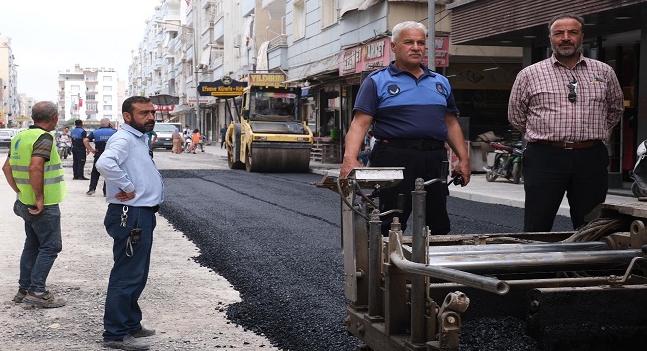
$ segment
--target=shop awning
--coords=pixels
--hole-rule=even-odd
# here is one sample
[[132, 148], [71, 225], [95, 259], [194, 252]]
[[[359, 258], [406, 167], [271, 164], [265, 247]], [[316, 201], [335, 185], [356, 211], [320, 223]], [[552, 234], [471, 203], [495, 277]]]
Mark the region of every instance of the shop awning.
[[172, 113], [171, 111], [170, 114], [172, 116], [177, 116], [186, 114], [191, 112], [194, 111], [193, 107], [183, 104], [179, 105], [176, 105], [175, 109]]
[[339, 55], [335, 54], [321, 60], [294, 67], [291, 67], [288, 73], [288, 79], [285, 83], [290, 83], [331, 73], [338, 72], [338, 65]]
[[[506, 1], [476, 0], [457, 0], [447, 6], [452, 12], [452, 25], [451, 40], [453, 44], [526, 46], [532, 41], [548, 42], [546, 25], [552, 17], [560, 14], [569, 13], [577, 14], [584, 17], [586, 25], [585, 36], [590, 38], [605, 35], [609, 33], [617, 33], [639, 28], [640, 7], [647, 3], [647, 0], [599, 0], [595, 1], [577, 0], [566, 2], [559, 0], [546, 0], [542, 1], [530, 0]], [[617, 20], [617, 18], [634, 18], [634, 20]]]

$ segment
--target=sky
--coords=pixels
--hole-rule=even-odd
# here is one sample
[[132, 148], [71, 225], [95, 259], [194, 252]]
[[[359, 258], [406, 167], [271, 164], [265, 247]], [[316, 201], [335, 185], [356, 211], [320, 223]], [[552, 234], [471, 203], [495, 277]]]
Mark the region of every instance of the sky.
[[84, 67], [110, 67], [116, 69], [121, 80], [127, 81], [128, 68], [131, 58], [131, 51], [137, 48], [144, 35], [145, 21], [151, 17], [160, 0], [36, 0], [27, 1], [0, 0], [0, 35], [10, 37], [18, 75], [18, 91], [39, 100], [48, 100], [57, 102], [58, 72], [73, 67], [77, 63]]

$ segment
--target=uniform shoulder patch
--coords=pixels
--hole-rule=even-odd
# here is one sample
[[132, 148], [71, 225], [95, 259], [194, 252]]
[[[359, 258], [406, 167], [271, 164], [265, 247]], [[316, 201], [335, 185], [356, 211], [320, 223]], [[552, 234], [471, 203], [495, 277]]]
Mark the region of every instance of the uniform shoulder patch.
[[446, 89], [442, 83], [436, 83], [436, 89], [438, 92], [439, 93], [444, 96], [447, 97], [448, 94]]

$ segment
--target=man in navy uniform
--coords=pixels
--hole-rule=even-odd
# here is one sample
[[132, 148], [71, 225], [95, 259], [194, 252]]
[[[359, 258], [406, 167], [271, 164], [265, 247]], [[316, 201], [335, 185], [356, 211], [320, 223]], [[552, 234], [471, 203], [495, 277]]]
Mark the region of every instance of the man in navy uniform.
[[[339, 177], [345, 178], [353, 168], [363, 167], [357, 156], [370, 125], [377, 140], [370, 157], [370, 164], [374, 167], [404, 167], [404, 178], [397, 187], [381, 190], [379, 204], [381, 212], [396, 208], [398, 193], [406, 196], [401, 221], [404, 230], [411, 211], [411, 192], [414, 188], [416, 178], [427, 180], [440, 177], [443, 163], [447, 160], [446, 141], [460, 159], [456, 172], [463, 176], [463, 186], [470, 181], [469, 157], [457, 116], [458, 112], [449, 82], [445, 77], [430, 70], [421, 63], [425, 53], [427, 31], [424, 25], [411, 21], [398, 23], [393, 29], [391, 48], [395, 55], [395, 61], [388, 66], [369, 75], [363, 82], [358, 93], [354, 109], [354, 117], [345, 140], [345, 153]], [[426, 222], [433, 234], [447, 234], [451, 228], [446, 208], [447, 187], [440, 182], [428, 187], [426, 203]], [[393, 215], [383, 217], [382, 234], [387, 235]]]
[[75, 127], [71, 132], [72, 144], [73, 166], [73, 180], [87, 180], [88, 178], [84, 177], [84, 168], [86, 160], [86, 149], [83, 141], [87, 134], [83, 126], [83, 122], [79, 119], [74, 121]]
[[[100, 128], [92, 132], [91, 131], [85, 139], [84, 137], [84, 145], [87, 151], [94, 154], [94, 158], [93, 167], [91, 173], [89, 189], [86, 194], [90, 196], [95, 193], [100, 174], [96, 168], [96, 163], [104, 150], [108, 139], [117, 131], [110, 126], [110, 121], [107, 117], [100, 120]], [[105, 183], [104, 181], [103, 190], [104, 197], [106, 193]], [[89, 143], [94, 141], [94, 147]]]

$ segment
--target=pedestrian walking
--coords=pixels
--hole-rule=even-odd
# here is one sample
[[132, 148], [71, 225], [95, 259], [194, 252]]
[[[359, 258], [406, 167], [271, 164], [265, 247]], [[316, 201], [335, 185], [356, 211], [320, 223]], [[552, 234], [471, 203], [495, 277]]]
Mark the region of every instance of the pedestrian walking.
[[605, 201], [608, 185], [608, 152], [604, 143], [623, 114], [623, 94], [613, 69], [607, 64], [582, 56], [584, 20], [579, 16], [567, 14], [554, 17], [548, 24], [550, 42], [553, 53], [551, 57], [523, 69], [517, 76], [510, 95], [508, 110], [508, 119], [515, 128], [525, 133], [525, 138], [528, 143], [523, 158], [523, 170], [525, 197], [524, 230], [530, 232], [552, 230], [553, 221], [566, 191], [573, 227], [578, 228], [586, 223], [585, 216], [599, 204]]
[[172, 135], [172, 152], [178, 154], [182, 153], [182, 137], [177, 127], [175, 129]]
[[[396, 208], [398, 193], [405, 196], [405, 206], [400, 220], [404, 230], [411, 211], [411, 192], [414, 188], [416, 178], [431, 179], [441, 177], [443, 165], [447, 160], [445, 145], [446, 140], [460, 160], [456, 171], [463, 176], [465, 185], [470, 181], [469, 159], [461, 128], [457, 118], [458, 112], [449, 82], [445, 77], [428, 69], [422, 62], [425, 52], [427, 30], [424, 25], [409, 20], [398, 24], [393, 28], [391, 48], [395, 55], [395, 61], [388, 66], [369, 75], [360, 87], [354, 108], [354, 116], [345, 140], [345, 152], [339, 177], [346, 177], [353, 168], [362, 167], [357, 155], [371, 124], [376, 141], [370, 157], [371, 167], [404, 167], [404, 179], [395, 187], [381, 190], [379, 204], [381, 212]], [[450, 225], [446, 207], [447, 187], [439, 182], [428, 187], [426, 207], [426, 222], [433, 234], [445, 234], [449, 232]], [[393, 215], [383, 217], [382, 234], [387, 235]]]
[[14, 204], [14, 213], [24, 220], [26, 237], [20, 261], [19, 289], [12, 301], [22, 303], [44, 308], [53, 308], [65, 306], [65, 300], [46, 290], [46, 281], [55, 260], [62, 247], [59, 203], [63, 200], [65, 189], [62, 164], [50, 131], [54, 130], [58, 121], [58, 108], [53, 102], [42, 101], [35, 104], [32, 109], [32, 117], [34, 124], [28, 129], [19, 133], [12, 139], [8, 157], [3, 166], [3, 171], [8, 183], [17, 194], [17, 199]]
[[86, 161], [86, 149], [83, 141], [87, 134], [86, 130], [83, 128], [83, 124], [82, 120], [78, 119], [74, 121], [75, 127], [71, 132], [72, 144], [73, 168], [73, 180], [89, 180], [84, 175], [84, 168]]
[[191, 150], [190, 150], [194, 155], [197, 148], [200, 147], [202, 152], [204, 152], [203, 141], [202, 137], [200, 133], [199, 129], [194, 129], [194, 130], [191, 136]]
[[[112, 135], [117, 131], [113, 127], [112, 129], [109, 118], [103, 118], [100, 122], [100, 128], [94, 131], [90, 132], [84, 140], [84, 144], [87, 151], [94, 154], [93, 167], [91, 173], [89, 188], [85, 195], [91, 196], [95, 193], [100, 175], [96, 167], [96, 163], [104, 150], [107, 142]], [[103, 195], [106, 196], [106, 184], [104, 180], [103, 189]], [[94, 147], [89, 143], [94, 141]]]
[[223, 148], [225, 141], [226, 134], [227, 130], [226, 126], [223, 126], [220, 130], [220, 136], [221, 140], [220, 141], [220, 145], [221, 149]]
[[163, 187], [162, 178], [149, 154], [146, 132], [151, 131], [155, 124], [155, 109], [149, 97], [133, 96], [125, 100], [122, 107], [124, 123], [116, 133], [109, 139], [105, 149], [96, 164], [97, 168], [106, 180], [108, 209], [104, 221], [107, 233], [114, 239], [113, 250], [114, 264], [110, 274], [104, 314], [104, 346], [128, 350], [145, 350], [149, 348], [149, 344], [140, 338], [155, 335], [155, 330], [146, 328], [141, 324], [142, 314], [138, 300], [147, 282], [154, 229], [156, 224], [156, 213], [163, 198]]

